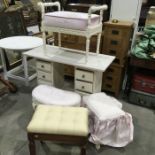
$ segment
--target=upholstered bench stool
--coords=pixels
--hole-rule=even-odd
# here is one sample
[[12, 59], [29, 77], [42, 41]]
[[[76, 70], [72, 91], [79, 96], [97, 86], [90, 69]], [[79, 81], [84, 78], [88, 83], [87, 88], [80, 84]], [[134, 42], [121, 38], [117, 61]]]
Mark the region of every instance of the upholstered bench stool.
[[36, 155], [35, 144], [35, 140], [44, 141], [49, 141], [60, 142], [69, 144], [73, 144], [77, 145], [81, 147], [81, 155], [85, 155], [86, 153], [85, 147], [87, 142], [88, 134], [88, 111], [86, 108], [80, 107], [62, 107], [58, 106], [42, 105], [38, 105], [30, 122], [27, 128], [28, 136], [29, 143], [30, 155]]
[[114, 147], [123, 147], [130, 143], [133, 140], [134, 128], [132, 121], [132, 115], [129, 113], [122, 110], [122, 103], [118, 100], [110, 96], [109, 96], [102, 92], [98, 93], [96, 93], [85, 96], [83, 96], [83, 105], [89, 109], [89, 128], [90, 134], [89, 141], [95, 144], [97, 149], [99, 149], [101, 144], [102, 145], [106, 145]]
[[35, 87], [32, 92], [32, 96], [33, 100], [32, 104], [34, 108], [38, 105], [41, 104], [51, 105], [62, 106], [80, 106], [81, 101], [81, 97], [78, 93], [70, 91], [59, 89], [52, 86], [44, 85], [40, 85], [36, 87]]

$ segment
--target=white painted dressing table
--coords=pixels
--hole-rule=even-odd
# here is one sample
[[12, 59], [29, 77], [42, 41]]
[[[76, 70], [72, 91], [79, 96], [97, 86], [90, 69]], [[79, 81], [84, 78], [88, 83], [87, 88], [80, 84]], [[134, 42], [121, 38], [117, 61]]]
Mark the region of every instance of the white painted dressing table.
[[[27, 59], [27, 57], [32, 57], [37, 59], [37, 65], [36, 63], [37, 73], [38, 83], [45, 84], [53, 85], [57, 87], [58, 86], [56, 85], [61, 83], [61, 77], [64, 78], [62, 73], [61, 71], [63, 64], [66, 64], [74, 66], [75, 70], [74, 77], [75, 81], [74, 82], [74, 90], [82, 94], [89, 94], [102, 91], [101, 90], [102, 80], [102, 73], [107, 69], [114, 59], [116, 57], [108, 55], [91, 53], [88, 56], [88, 60], [86, 64], [85, 61], [85, 54], [83, 53], [71, 52], [64, 48], [55, 46], [46, 45], [46, 48], [48, 55], [45, 55], [43, 48], [43, 46], [33, 49], [27, 52], [24, 52], [23, 54], [25, 58], [23, 59]], [[61, 64], [61, 66], [60, 66], [56, 64]]]
[[[13, 37], [9, 37], [2, 39], [0, 39], [0, 48], [2, 49], [1, 52], [2, 65], [4, 72], [4, 78], [7, 79], [10, 77], [15, 79], [20, 80], [27, 82], [35, 78], [36, 76], [36, 74], [31, 75], [33, 76], [28, 76], [28, 72], [27, 59], [23, 58], [22, 57], [22, 62], [23, 66], [21, 66], [15, 67], [15, 68], [8, 71], [6, 66], [6, 62], [4, 56], [4, 51], [11, 50], [20, 52], [24, 52], [26, 51], [40, 46], [43, 45], [43, 40], [40, 38], [32, 36], [11, 36]], [[13, 73], [20, 69], [24, 69], [24, 77], [18, 76]], [[20, 68], [23, 67], [25, 68]]]

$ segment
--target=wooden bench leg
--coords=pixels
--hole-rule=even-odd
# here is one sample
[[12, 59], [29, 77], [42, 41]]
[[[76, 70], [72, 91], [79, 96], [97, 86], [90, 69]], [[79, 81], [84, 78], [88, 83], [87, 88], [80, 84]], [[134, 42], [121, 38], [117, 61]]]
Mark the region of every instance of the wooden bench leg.
[[97, 38], [97, 43], [96, 54], [99, 54], [100, 46], [101, 34], [102, 33], [98, 33]]
[[36, 151], [35, 142], [33, 138], [33, 135], [32, 135], [28, 133], [29, 147], [30, 155], [36, 155]]
[[81, 154], [79, 155], [86, 155], [86, 148], [87, 147], [83, 146], [81, 148]]

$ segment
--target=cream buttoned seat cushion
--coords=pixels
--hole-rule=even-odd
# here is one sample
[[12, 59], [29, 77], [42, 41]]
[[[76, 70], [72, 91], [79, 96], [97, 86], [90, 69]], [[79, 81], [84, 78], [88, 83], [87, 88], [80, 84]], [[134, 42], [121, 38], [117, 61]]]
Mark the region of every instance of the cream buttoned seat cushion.
[[80, 106], [81, 100], [81, 96], [78, 94], [74, 92], [63, 90], [56, 88], [52, 86], [44, 85], [40, 85], [36, 87], [35, 87], [32, 92], [33, 102], [33, 107], [34, 107], [39, 104], [55, 105], [60, 106]]
[[88, 112], [87, 108], [79, 107], [62, 107], [58, 106], [42, 105], [38, 105], [30, 122], [27, 128], [27, 131], [31, 133], [53, 134], [62, 135], [84, 136], [87, 136], [88, 134]]

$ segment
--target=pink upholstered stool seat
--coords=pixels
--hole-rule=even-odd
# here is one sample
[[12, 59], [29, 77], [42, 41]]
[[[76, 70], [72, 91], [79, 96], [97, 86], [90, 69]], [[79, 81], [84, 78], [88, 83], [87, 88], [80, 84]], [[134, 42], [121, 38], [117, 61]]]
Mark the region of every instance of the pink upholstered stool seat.
[[102, 92], [100, 93], [96, 93], [88, 96], [84, 96], [83, 98], [83, 102], [90, 112], [89, 119], [89, 127], [91, 135], [89, 139], [92, 142], [98, 146], [101, 144], [116, 147], [123, 147], [130, 143], [133, 139], [133, 127], [132, 118], [131, 114], [126, 112], [121, 109], [123, 104], [113, 97], [109, 96]]
[[[44, 25], [48, 26], [57, 27], [65, 28], [69, 29], [80, 30], [86, 30], [88, 26], [88, 13], [75, 12], [63, 11], [58, 11], [54, 12], [46, 13], [44, 17]], [[95, 25], [99, 24], [99, 15], [93, 14], [91, 16], [91, 22], [89, 26], [95, 26]]]
[[62, 106], [80, 106], [81, 100], [81, 96], [77, 93], [70, 91], [68, 91], [56, 88], [52, 86], [44, 85], [40, 85], [36, 87], [35, 87], [32, 92], [33, 102], [33, 107], [34, 107], [39, 104], [53, 105]]

